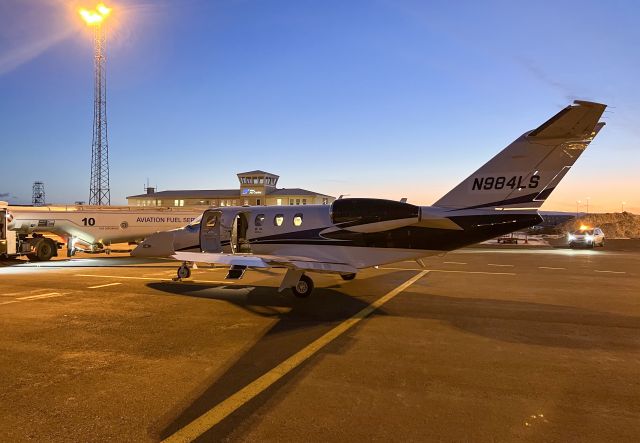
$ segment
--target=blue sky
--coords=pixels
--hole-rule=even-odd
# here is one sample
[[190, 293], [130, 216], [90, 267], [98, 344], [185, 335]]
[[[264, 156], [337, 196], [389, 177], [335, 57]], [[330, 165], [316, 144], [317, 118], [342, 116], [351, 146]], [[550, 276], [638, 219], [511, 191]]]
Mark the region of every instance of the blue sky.
[[[395, 0], [383, 1], [289, 1], [121, 0], [114, 3], [108, 54], [108, 108], [112, 204], [125, 204], [125, 196], [140, 193], [147, 178], [161, 189], [209, 189], [237, 187], [236, 172], [260, 168], [281, 175], [280, 186], [306, 188], [329, 194], [408, 199], [421, 205], [433, 202], [523, 132], [535, 127], [576, 98], [600, 101], [612, 106], [605, 116], [607, 126], [542, 209], [575, 210], [576, 200], [590, 198], [592, 210], [619, 210], [624, 199], [627, 209], [640, 213], [640, 50], [640, 4], [632, 1], [448, 2]], [[45, 181], [48, 202], [88, 200], [92, 112], [92, 37], [76, 15], [77, 1], [49, 0], [3, 0], [0, 4], [0, 149], [3, 167], [0, 177], [0, 199], [28, 204], [33, 180]]]

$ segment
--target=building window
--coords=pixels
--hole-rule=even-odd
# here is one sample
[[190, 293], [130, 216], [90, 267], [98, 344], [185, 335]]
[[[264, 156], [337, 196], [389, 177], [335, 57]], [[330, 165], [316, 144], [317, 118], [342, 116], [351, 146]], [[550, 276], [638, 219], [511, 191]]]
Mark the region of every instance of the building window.
[[259, 206], [261, 205], [261, 199], [257, 199], [256, 201], [256, 205]]
[[237, 206], [237, 200], [234, 199], [233, 202], [233, 206]]
[[322, 204], [324, 205], [328, 204], [328, 198], [323, 198], [322, 200]]
[[264, 179], [262, 178], [260, 178], [259, 181], [260, 184], [264, 184]]
[[279, 197], [276, 201], [276, 205], [281, 206], [282, 204], [282, 199], [280, 198]]
[[307, 204], [307, 199], [302, 199], [302, 204], [305, 205]]
[[301, 226], [302, 224], [303, 218], [303, 214], [301, 213], [299, 213], [295, 215], [293, 219], [293, 225], [297, 227]]
[[294, 205], [294, 199], [290, 199], [289, 201], [289, 205]]
[[255, 226], [263, 226], [263, 223], [265, 219], [265, 215], [263, 214], [258, 214], [255, 219]]
[[244, 205], [247, 206], [249, 205], [249, 201], [248, 199], [244, 199]]
[[282, 226], [282, 225], [284, 221], [284, 215], [282, 214], [276, 214], [274, 218], [274, 225], [277, 226]]
[[258, 179], [259, 178], [255, 177], [253, 179], [253, 184], [258, 184]]
[[184, 206], [184, 200], [180, 199], [176, 199], [175, 201], [174, 199], [174, 206]]

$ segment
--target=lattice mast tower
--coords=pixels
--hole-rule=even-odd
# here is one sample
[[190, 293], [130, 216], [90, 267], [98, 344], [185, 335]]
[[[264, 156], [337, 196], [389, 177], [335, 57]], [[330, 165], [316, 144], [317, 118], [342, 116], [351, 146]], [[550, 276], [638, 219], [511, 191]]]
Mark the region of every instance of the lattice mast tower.
[[112, 10], [100, 2], [94, 10], [80, 9], [79, 13], [85, 21], [93, 30], [94, 52], [94, 101], [90, 188], [89, 205], [110, 205], [109, 164], [108, 132], [107, 127], [106, 98], [106, 31], [105, 20]]

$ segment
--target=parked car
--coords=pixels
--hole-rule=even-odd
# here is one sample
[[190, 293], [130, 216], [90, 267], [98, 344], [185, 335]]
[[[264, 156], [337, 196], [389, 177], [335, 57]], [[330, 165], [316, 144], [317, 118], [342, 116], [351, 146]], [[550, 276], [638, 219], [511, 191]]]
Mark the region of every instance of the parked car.
[[598, 246], [604, 247], [605, 243], [605, 236], [602, 230], [597, 227], [594, 228], [582, 226], [580, 229], [568, 234], [568, 241], [569, 247], [588, 247], [592, 248]]

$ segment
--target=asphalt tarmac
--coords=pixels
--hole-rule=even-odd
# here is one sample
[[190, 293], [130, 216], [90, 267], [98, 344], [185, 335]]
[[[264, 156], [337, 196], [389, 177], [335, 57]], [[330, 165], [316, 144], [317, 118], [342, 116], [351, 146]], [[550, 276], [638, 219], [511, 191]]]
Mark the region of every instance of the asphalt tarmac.
[[317, 288], [309, 300], [296, 299], [288, 292], [276, 293], [282, 271], [249, 271], [241, 282], [224, 282], [225, 269], [204, 267], [194, 270], [191, 281], [171, 282], [178, 263], [166, 260], [141, 260], [119, 255], [59, 260], [38, 265], [9, 262], [0, 268], [0, 441], [255, 441], [638, 441], [640, 434], [640, 250], [626, 243], [593, 250], [513, 247], [468, 249], [425, 260], [425, 269], [410, 261], [364, 271], [348, 283], [335, 276], [312, 274]]

